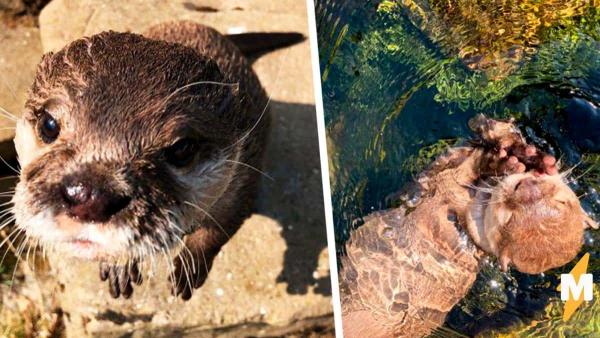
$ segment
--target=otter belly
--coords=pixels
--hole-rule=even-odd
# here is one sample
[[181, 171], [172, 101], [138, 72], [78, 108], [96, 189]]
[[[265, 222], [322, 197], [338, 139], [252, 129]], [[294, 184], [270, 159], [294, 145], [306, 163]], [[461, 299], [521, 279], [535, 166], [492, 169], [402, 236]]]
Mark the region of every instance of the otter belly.
[[465, 242], [465, 238], [448, 218], [443, 206], [438, 206], [439, 212], [430, 212], [437, 209], [430, 203], [424, 202], [409, 214], [402, 208], [375, 213], [369, 216], [365, 224], [354, 232], [346, 246], [347, 255], [341, 259], [343, 267], [340, 273], [344, 332], [345, 337], [373, 336], [378, 337], [398, 336], [403, 337], [424, 336], [444, 322], [447, 312], [465, 296], [476, 277], [478, 266], [475, 247]]

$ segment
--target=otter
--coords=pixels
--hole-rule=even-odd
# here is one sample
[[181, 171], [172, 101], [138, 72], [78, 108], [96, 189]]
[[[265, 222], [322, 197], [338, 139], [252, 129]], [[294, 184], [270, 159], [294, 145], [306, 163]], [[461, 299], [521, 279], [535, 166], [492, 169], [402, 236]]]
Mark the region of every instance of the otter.
[[413, 199], [397, 208], [373, 213], [365, 218], [365, 224], [353, 231], [346, 245], [346, 255], [341, 257], [340, 287], [344, 336], [349, 337], [424, 337], [445, 321], [446, 315], [467, 293], [474, 282], [483, 257], [490, 255], [497, 257], [503, 270], [512, 266], [524, 273], [538, 273], [566, 264], [574, 258], [582, 245], [584, 228], [598, 226], [582, 209], [576, 196], [558, 173], [556, 159], [527, 144], [512, 122], [487, 119], [481, 115], [471, 120], [469, 125], [479, 133], [479, 140], [467, 146], [450, 149], [447, 154], [441, 156], [418, 178], [413, 193], [421, 195], [415, 204]]
[[[171, 280], [174, 294], [186, 300], [204, 283], [216, 254], [253, 212], [270, 121], [267, 95], [246, 57], [232, 41], [245, 42], [240, 36], [229, 38], [208, 27], [190, 22], [175, 22], [156, 25], [142, 35], [109, 31], [77, 40], [57, 52], [43, 55], [22, 118], [17, 122], [15, 144], [21, 171], [13, 199], [16, 224], [30, 238], [46, 249], [70, 256], [99, 261], [101, 280], [108, 281], [110, 293], [114, 298], [131, 296], [134, 284], [143, 282], [139, 265], [156, 255], [173, 256]], [[261, 51], [298, 42], [298, 33], [274, 33], [273, 43], [262, 43]], [[254, 33], [251, 38], [256, 41], [259, 37]]]

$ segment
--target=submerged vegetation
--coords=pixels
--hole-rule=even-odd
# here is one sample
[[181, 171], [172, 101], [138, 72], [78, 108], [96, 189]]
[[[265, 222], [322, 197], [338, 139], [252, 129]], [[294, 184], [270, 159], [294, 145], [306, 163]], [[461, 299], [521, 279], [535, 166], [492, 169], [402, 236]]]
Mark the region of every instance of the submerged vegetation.
[[[329, 156], [334, 158], [331, 171], [336, 241], [342, 245], [353, 227], [360, 226], [362, 217], [371, 212], [391, 206], [387, 197], [400, 190], [435, 157], [457, 139], [468, 138], [467, 120], [478, 112], [497, 117], [514, 117], [530, 141], [561, 159], [564, 169], [573, 169], [568, 181], [581, 200], [583, 207], [597, 219], [600, 215], [600, 109], [600, 11], [593, 1], [549, 1], [527, 0], [515, 2], [495, 0], [474, 1], [458, 0], [390, 0], [365, 2], [321, 0], [316, 3]], [[562, 321], [562, 303], [556, 290], [560, 273], [569, 271], [574, 263], [543, 275], [531, 276], [515, 272], [501, 273], [493, 260], [480, 274], [470, 294], [453, 310], [440, 334], [517, 337], [544, 336], [588, 336], [600, 330], [600, 299], [583, 306], [567, 324]], [[590, 270], [596, 277], [600, 274], [599, 231], [588, 231], [583, 252], [591, 253]]]

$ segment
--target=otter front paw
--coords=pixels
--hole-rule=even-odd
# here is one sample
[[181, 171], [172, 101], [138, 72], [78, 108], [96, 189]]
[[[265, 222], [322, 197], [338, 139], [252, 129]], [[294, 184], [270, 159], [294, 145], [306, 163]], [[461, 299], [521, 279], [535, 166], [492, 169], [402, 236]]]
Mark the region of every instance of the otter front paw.
[[483, 142], [489, 144], [498, 145], [499, 148], [503, 148], [510, 147], [516, 144], [524, 144], [524, 139], [514, 124], [514, 119], [506, 120], [498, 120], [489, 118], [480, 113], [478, 115], [470, 119], [468, 122], [470, 129], [477, 133]]
[[133, 288], [132, 283], [139, 285], [141, 284], [143, 280], [138, 268], [137, 262], [133, 261], [125, 265], [118, 265], [105, 262], [101, 262], [99, 267], [100, 275], [100, 279], [103, 281], [108, 281], [110, 294], [113, 298], [117, 298], [121, 295], [126, 299], [130, 298], [133, 292]]
[[469, 125], [472, 130], [478, 133], [483, 142], [493, 149], [486, 157], [487, 162], [482, 168], [484, 175], [495, 176], [517, 173], [533, 170], [539, 174], [544, 174], [553, 175], [559, 173], [556, 164], [556, 159], [551, 155], [538, 151], [535, 146], [527, 144], [523, 137], [515, 126], [513, 120], [504, 121], [491, 119], [480, 114], [469, 121]]
[[524, 144], [518, 144], [508, 148], [501, 148], [494, 156], [497, 158], [489, 164], [491, 166], [495, 165], [499, 172], [504, 174], [519, 173], [532, 170], [539, 175], [544, 174], [553, 175], [558, 173], [558, 169], [556, 165], [556, 159], [551, 155], [537, 150], [535, 146], [530, 145]]
[[212, 266], [213, 257], [208, 257], [200, 256], [186, 252], [182, 252], [174, 260], [174, 274], [169, 278], [172, 285], [172, 293], [176, 296], [181, 295], [182, 300], [189, 300], [191, 297], [194, 289], [200, 288], [204, 283]]

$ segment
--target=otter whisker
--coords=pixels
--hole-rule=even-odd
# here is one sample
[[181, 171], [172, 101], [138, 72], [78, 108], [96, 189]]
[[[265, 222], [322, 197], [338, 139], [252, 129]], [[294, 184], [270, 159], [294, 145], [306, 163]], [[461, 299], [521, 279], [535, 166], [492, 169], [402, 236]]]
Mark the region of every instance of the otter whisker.
[[12, 121], [16, 122], [18, 119], [15, 115], [9, 112], [9, 111], [4, 108], [0, 106], [0, 117], [4, 117]]
[[579, 166], [584, 162], [580, 160], [580, 161], [576, 163], [576, 164], [560, 173], [559, 174], [563, 179], [567, 179], [574, 171]]
[[[6, 221], [0, 226], [0, 232], [4, 235], [5, 233], [4, 228], [11, 224], [14, 220], [15, 219], [11, 219]], [[0, 246], [1, 248], [1, 244]]]
[[[188, 285], [192, 291], [193, 287], [191, 284], [190, 277], [188, 273], [190, 269], [194, 274], [196, 271], [196, 264], [193, 255], [181, 237], [176, 234], [173, 234], [177, 241], [179, 241], [182, 247], [180, 252], [179, 259], [181, 260], [184, 271], [188, 280]], [[182, 235], [184, 234], [183, 230], [173, 222], [169, 218], [169, 222], [171, 226], [180, 231]], [[190, 256], [191, 262], [187, 262], [184, 258], [183, 255], [184, 252]], [[172, 214], [174, 218], [177, 215]], [[189, 266], [189, 263], [191, 263], [192, 267]]]
[[478, 191], [486, 193], [491, 193], [495, 190], [492, 188], [487, 188], [478, 186], [471, 184], [464, 184], [461, 186], [465, 187]]
[[[0, 261], [0, 266], [3, 263], [9, 251], [16, 255], [17, 251], [17, 249], [14, 245], [12, 241], [9, 240], [7, 243], [8, 244], [7, 248], [6, 248], [1, 260]], [[15, 234], [15, 231], [14, 231], [7, 237], [6, 237], [5, 241], [7, 240]], [[15, 241], [18, 236], [21, 230], [17, 229], [16, 235], [14, 239]], [[0, 244], [0, 248], [6, 243], [2, 242], [4, 243]]]
[[[231, 147], [232, 148], [246, 139], [259, 124], [264, 116], [271, 101], [272, 100], [273, 92], [271, 92], [268, 97], [267, 103], [266, 104], [254, 125], [246, 132], [235, 142], [230, 146], [226, 147], [226, 149]], [[280, 65], [276, 75], [274, 83], [278, 83], [279, 81], [279, 77], [281, 73], [282, 65]], [[289, 56], [290, 51], [288, 48], [287, 53]]]
[[[179, 226], [178, 225], [180, 222], [173, 222], [170, 218], [166, 217], [170, 225], [174, 227], [175, 229], [179, 231], [182, 236], [186, 236], [186, 232]], [[177, 221], [178, 218], [173, 211], [169, 210], [167, 210], [167, 214], [168, 214], [175, 218], [176, 221]], [[174, 235], [177, 237], [177, 236], [175, 233]]]
[[234, 147], [242, 142], [248, 137], [249, 137], [253, 130], [258, 126], [265, 114], [269, 105], [271, 100], [272, 94], [270, 94], [266, 104], [262, 112], [259, 116], [259, 117], [253, 126], [246, 132], [235, 142], [229, 146], [224, 149], [229, 149]]
[[[9, 200], [9, 201], [3, 203], [1, 206], [4, 207], [11, 204], [14, 204], [14, 201], [13, 200]], [[8, 211], [8, 212], [12, 212], [13, 211], [13, 207], [11, 207], [7, 209], [2, 212], [3, 213], [4, 213]], [[0, 198], [2, 197], [1, 195]]]
[[176, 236], [177, 238], [180, 242], [182, 246], [182, 252], [186, 251], [189, 256], [190, 256], [192, 267], [192, 269], [191, 269], [193, 273], [196, 273], [196, 265], [195, 260], [193, 255], [187, 246], [186, 246], [184, 241], [178, 236]]
[[[196, 273], [196, 267], [195, 269], [196, 264], [193, 255], [187, 246], [182, 238], [176, 234], [172, 234], [181, 245], [182, 246], [181, 251], [186, 251], [189, 255], [191, 259], [192, 268], [192, 272]], [[169, 224], [172, 226], [182, 234], [180, 235], [185, 235], [185, 232], [176, 224], [169, 219]], [[168, 213], [172, 213], [170, 210]], [[175, 217], [174, 213], [173, 216]]]
[[1, 156], [0, 155], [0, 160], [12, 170], [18, 175], [20, 175], [20, 171], [19, 171], [13, 167]]
[[172, 258], [169, 256], [166, 250], [166, 248], [163, 248], [162, 251], [163, 257], [165, 258], [167, 265], [168, 270], [169, 268], [170, 273], [170, 277], [174, 284], [175, 282], [175, 269]]
[[[182, 267], [184, 271], [185, 279], [184, 283], [188, 283], [187, 284], [191, 291], [193, 289], [190, 272], [189, 269], [188, 262], [184, 259], [183, 255], [179, 255], [178, 258], [181, 262]], [[181, 277], [180, 275], [180, 279], [181, 281]], [[179, 287], [179, 283], [178, 281], [178, 285]]]
[[232, 160], [230, 160], [226, 159], [225, 162], [229, 162], [237, 164], [242, 165], [255, 171], [261, 174], [267, 178], [274, 182], [275, 180], [275, 179], [266, 173], [262, 171], [255, 167], [243, 162]]
[[206, 272], [207, 276], [209, 273], [208, 268], [208, 264], [206, 258], [204, 250], [201, 246], [200, 249], [200, 251], [202, 255], [204, 263], [204, 265]]
[[205, 210], [199, 206], [189, 202], [190, 201], [185, 201], [184, 203], [193, 207], [202, 212], [214, 222], [223, 232], [228, 238], [229, 239], [231, 239], [231, 237], [225, 230], [219, 222], [209, 213]]
[[173, 96], [174, 96], [178, 93], [187, 88], [198, 85], [207, 84], [211, 85], [230, 86], [237, 86], [240, 84], [236, 82], [234, 83], [228, 83], [213, 81], [198, 81], [196, 82], [190, 83], [181, 87], [180, 87], [167, 96], [162, 102], [163, 107]]
[[[15, 203], [12, 200], [1, 204], [0, 203], [0, 207], [4, 207], [8, 205]], [[7, 210], [10, 212], [12, 212], [12, 210]], [[1, 198], [1, 194], [0, 196]]]
[[487, 201], [476, 202], [472, 202], [473, 205], [483, 206], [487, 206], [501, 204], [505, 202], [500, 200], [499, 201], [485, 200]]
[[175, 270], [172, 261], [170, 257], [167, 253], [166, 248], [168, 248], [167, 242], [161, 231], [158, 232], [158, 233], [163, 244], [163, 245], [160, 249], [160, 250], [165, 258], [168, 266], [168, 268], [170, 271], [170, 277], [173, 282], [175, 282]]
[[37, 251], [39, 247], [39, 239], [37, 239], [34, 246], [33, 257], [33, 265], [32, 265], [34, 273], [36, 270], [36, 263]]
[[30, 252], [32, 248], [32, 244], [29, 240], [25, 240], [27, 241], [27, 250], [26, 255], [25, 262], [27, 266], [31, 267], [30, 263], [29, 262], [29, 258]]
[[590, 165], [592, 166], [588, 166], [590, 167], [586, 169], [583, 173], [573, 179], [576, 181], [580, 179], [586, 175], [594, 169], [595, 167], [594, 165]]
[[11, 222], [15, 220], [16, 216], [14, 213], [14, 206], [10, 206], [12, 207], [8, 207], [7, 210], [3, 211], [0, 215], [0, 219], [2, 223], [2, 225], [0, 225], [0, 230], [9, 222]]
[[10, 214], [12, 210], [8, 211], [10, 212], [4, 212], [0, 217], [1, 218], [3, 218], [7, 216], [7, 215], [11, 215], [5, 220], [3, 220], [3, 222], [0, 226], [0, 230], [1, 230], [5, 227], [10, 224], [15, 220], [15, 216]]
[[[6, 244], [8, 244], [8, 248], [12, 250], [14, 249], [14, 247], [12, 242], [10, 239], [13, 235], [17, 234], [17, 236], [15, 236], [15, 240], [19, 233], [25, 231], [22, 229], [18, 228], [14, 228], [5, 238], [1, 243], [0, 241], [0, 248]], [[2, 263], [0, 260], [0, 264]]]
[[14, 279], [16, 275], [16, 272], [18, 268], [22, 253], [24, 250], [27, 243], [28, 245], [26, 235], [25, 237], [22, 241], [19, 247], [19, 249], [16, 255], [16, 258], [17, 260], [14, 267], [11, 279], [11, 290], [13, 289], [14, 285]]

